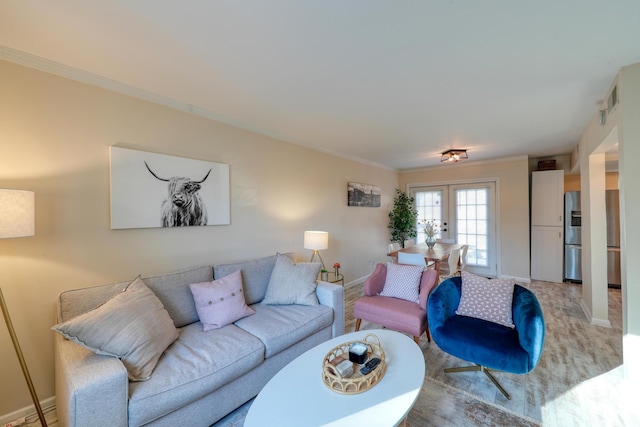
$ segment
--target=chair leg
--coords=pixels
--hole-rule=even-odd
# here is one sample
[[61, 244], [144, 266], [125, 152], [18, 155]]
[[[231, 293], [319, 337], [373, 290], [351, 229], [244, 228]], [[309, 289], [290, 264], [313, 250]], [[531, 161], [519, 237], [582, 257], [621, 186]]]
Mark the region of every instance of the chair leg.
[[430, 331], [428, 326], [427, 325], [426, 332], [428, 340], [428, 342], [431, 342], [431, 336]]
[[417, 336], [413, 336], [414, 342], [419, 345], [420, 345], [420, 341], [419, 343], [420, 338]]
[[501, 385], [497, 380], [491, 373], [489, 369], [483, 366], [479, 365], [473, 365], [471, 366], [460, 367], [452, 368], [447, 368], [443, 371], [446, 373], [467, 372], [470, 371], [480, 371], [485, 373], [486, 375], [500, 391], [508, 400], [511, 400], [511, 396]]
[[359, 331], [361, 324], [361, 319], [359, 318], [356, 319], [355, 331]]

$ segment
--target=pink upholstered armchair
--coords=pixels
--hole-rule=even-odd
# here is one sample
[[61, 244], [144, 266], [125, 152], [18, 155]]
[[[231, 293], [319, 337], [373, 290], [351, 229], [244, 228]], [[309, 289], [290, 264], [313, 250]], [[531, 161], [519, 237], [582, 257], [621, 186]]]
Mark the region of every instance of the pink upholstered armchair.
[[422, 274], [419, 285], [419, 303], [398, 298], [388, 297], [378, 295], [384, 290], [387, 273], [387, 267], [383, 264], [377, 264], [375, 271], [364, 283], [364, 296], [356, 301], [354, 305], [354, 316], [356, 320], [356, 332], [360, 328], [362, 319], [381, 325], [386, 328], [413, 335], [415, 342], [419, 344], [419, 338], [426, 330], [428, 341], [432, 341], [428, 327], [426, 307], [429, 294], [436, 284], [437, 276], [436, 270], [426, 269]]

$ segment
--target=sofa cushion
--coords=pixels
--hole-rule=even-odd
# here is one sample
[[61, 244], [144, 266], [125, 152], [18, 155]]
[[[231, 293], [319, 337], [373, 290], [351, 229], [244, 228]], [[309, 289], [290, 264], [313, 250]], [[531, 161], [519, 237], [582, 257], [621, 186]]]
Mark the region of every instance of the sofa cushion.
[[194, 283], [190, 285], [197, 311], [204, 331], [220, 328], [230, 324], [244, 317], [254, 314], [256, 312], [246, 305], [243, 292], [242, 280], [240, 270], [233, 273], [220, 279], [209, 282]]
[[426, 311], [417, 304], [406, 300], [395, 298], [390, 298], [379, 296], [366, 296], [357, 300], [354, 304], [354, 317], [364, 319], [382, 325], [387, 328], [416, 336], [420, 336], [426, 329], [427, 318]]
[[[145, 283], [156, 295], [160, 300], [177, 328], [198, 321], [198, 316], [188, 284], [213, 280], [213, 272], [211, 266], [203, 266], [150, 277], [142, 279]], [[58, 313], [58, 321], [62, 322], [94, 309], [122, 291], [131, 281], [127, 281], [104, 285], [70, 290], [62, 292], [59, 296]]]
[[512, 317], [512, 309], [513, 293], [515, 284], [513, 280], [493, 279], [488, 279], [462, 270], [462, 284], [460, 302], [456, 314], [490, 321], [507, 327], [514, 328]]
[[452, 355], [464, 360], [472, 361], [477, 364], [493, 369], [522, 374], [529, 372], [531, 369], [528, 363], [529, 359], [527, 352], [520, 346], [518, 332], [514, 329], [493, 322], [466, 316], [452, 316], [436, 331], [432, 330], [434, 339], [440, 349]]
[[214, 275], [217, 280], [239, 270], [242, 272], [243, 285], [245, 298], [246, 303], [250, 305], [259, 302], [263, 299], [274, 267], [276, 262], [277, 255], [276, 255], [234, 263], [218, 264], [214, 266]]
[[302, 305], [318, 305], [319, 303], [315, 292], [317, 284], [316, 280], [321, 268], [321, 263], [300, 263], [296, 264], [292, 257], [282, 254], [278, 254], [277, 258], [262, 304], [279, 305], [297, 304]]
[[[143, 425], [157, 419], [207, 395], [224, 385], [236, 379], [260, 364], [264, 357], [264, 347], [260, 340], [233, 325], [229, 325], [222, 328], [203, 332], [201, 323], [197, 322], [180, 329], [180, 336], [159, 360], [153, 376], [145, 383], [131, 383], [129, 389], [129, 425]], [[185, 419], [184, 424], [190, 424]]]
[[387, 266], [386, 278], [384, 286], [380, 296], [397, 298], [406, 300], [415, 303], [419, 303], [419, 289], [424, 267], [415, 265], [397, 264], [389, 262]]
[[276, 354], [327, 326], [331, 325], [333, 318], [333, 309], [322, 305], [313, 306], [293, 305], [270, 305], [256, 304], [251, 306], [257, 313], [237, 321], [235, 325], [260, 339], [265, 346], [265, 358]]
[[130, 379], [136, 381], [148, 380], [164, 350], [178, 337], [178, 331], [161, 302], [142, 280], [138, 277], [121, 292], [97, 308], [51, 328], [67, 338], [98, 354], [117, 357], [122, 361], [127, 370]]
[[213, 271], [211, 266], [203, 266], [189, 269], [181, 270], [170, 273], [143, 278], [148, 287], [156, 294], [167, 310], [175, 325], [179, 328], [198, 321], [199, 317], [189, 287], [191, 283], [204, 282], [213, 280]]

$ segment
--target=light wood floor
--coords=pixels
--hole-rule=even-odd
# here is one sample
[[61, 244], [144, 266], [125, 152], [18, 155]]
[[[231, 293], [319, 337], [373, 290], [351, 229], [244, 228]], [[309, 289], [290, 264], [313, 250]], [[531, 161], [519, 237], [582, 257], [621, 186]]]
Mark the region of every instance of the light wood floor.
[[[617, 426], [640, 425], [640, 415], [636, 413], [639, 403], [629, 404], [629, 386], [622, 377], [622, 306], [621, 290], [609, 289], [609, 317], [611, 328], [590, 325], [580, 306], [582, 295], [582, 285], [534, 281], [530, 284], [523, 284], [536, 294], [542, 307], [546, 325], [546, 337], [542, 358], [535, 370], [527, 375], [496, 373], [497, 378], [512, 395], [512, 400], [507, 400], [481, 372], [470, 373], [444, 374], [443, 368], [470, 364], [445, 353], [433, 342], [429, 343], [425, 335], [421, 336], [420, 345], [425, 356], [426, 376], [458, 389], [463, 390], [505, 409], [550, 426]], [[362, 284], [352, 284], [345, 287], [345, 332], [354, 332], [353, 303], [363, 295]], [[380, 326], [363, 320], [361, 329], [374, 329]]]

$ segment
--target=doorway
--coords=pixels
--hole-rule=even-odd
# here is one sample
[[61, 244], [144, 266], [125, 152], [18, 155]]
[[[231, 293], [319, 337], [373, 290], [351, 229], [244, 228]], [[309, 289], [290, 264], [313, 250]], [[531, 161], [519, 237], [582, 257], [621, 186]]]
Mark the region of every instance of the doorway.
[[[467, 263], [468, 270], [476, 274], [495, 277], [498, 271], [496, 221], [496, 181], [488, 181], [437, 185], [419, 185], [409, 186], [409, 194], [414, 197], [418, 214], [418, 221], [425, 220], [435, 220], [440, 226], [436, 238], [461, 244], [468, 244]], [[418, 242], [424, 241], [425, 237], [422, 227], [417, 223]]]

